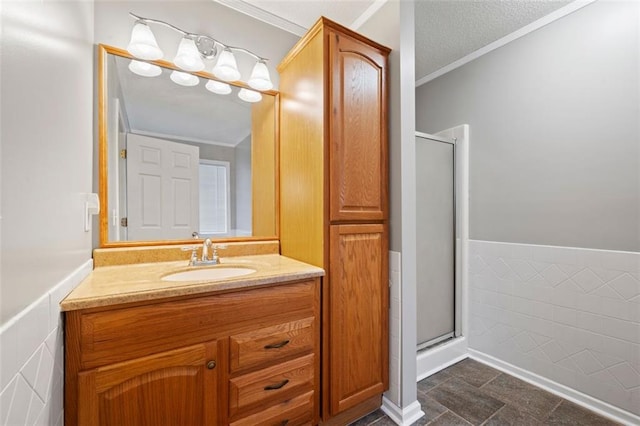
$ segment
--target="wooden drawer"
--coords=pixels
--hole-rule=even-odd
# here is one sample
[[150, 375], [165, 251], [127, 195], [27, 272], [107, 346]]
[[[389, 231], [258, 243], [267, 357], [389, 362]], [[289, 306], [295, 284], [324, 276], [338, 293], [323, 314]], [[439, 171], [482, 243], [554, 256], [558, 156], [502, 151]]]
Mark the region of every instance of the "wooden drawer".
[[272, 406], [264, 410], [231, 423], [231, 426], [287, 426], [310, 425], [312, 421], [313, 413], [313, 404], [314, 392], [309, 392]]
[[155, 353], [248, 331], [255, 328], [256, 319], [263, 324], [285, 323], [291, 316], [301, 318], [314, 315], [316, 310], [316, 286], [314, 280], [238, 292], [156, 303], [148, 305], [94, 312], [68, 312], [68, 320], [80, 322], [79, 351], [81, 359], [81, 370], [140, 357]]
[[268, 368], [231, 379], [229, 385], [229, 415], [232, 417], [238, 413], [257, 405], [270, 405], [284, 402], [296, 394], [305, 393], [314, 389], [314, 355], [310, 354], [303, 357]]
[[309, 352], [313, 351], [315, 338], [315, 322], [313, 317], [301, 319], [232, 336], [230, 340], [230, 364], [231, 372], [236, 372], [248, 368], [262, 366]]

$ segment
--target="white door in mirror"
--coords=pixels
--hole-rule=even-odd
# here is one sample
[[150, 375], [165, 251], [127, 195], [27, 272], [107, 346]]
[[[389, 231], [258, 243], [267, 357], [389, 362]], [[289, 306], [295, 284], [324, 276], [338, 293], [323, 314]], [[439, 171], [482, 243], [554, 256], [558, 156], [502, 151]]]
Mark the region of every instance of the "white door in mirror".
[[127, 218], [128, 240], [189, 239], [194, 229], [198, 229], [199, 217], [199, 147], [128, 133], [126, 166], [127, 174]]
[[256, 270], [252, 268], [240, 267], [215, 267], [217, 268], [198, 269], [175, 273], [167, 275], [161, 278], [164, 281], [217, 281], [251, 274], [256, 272]]

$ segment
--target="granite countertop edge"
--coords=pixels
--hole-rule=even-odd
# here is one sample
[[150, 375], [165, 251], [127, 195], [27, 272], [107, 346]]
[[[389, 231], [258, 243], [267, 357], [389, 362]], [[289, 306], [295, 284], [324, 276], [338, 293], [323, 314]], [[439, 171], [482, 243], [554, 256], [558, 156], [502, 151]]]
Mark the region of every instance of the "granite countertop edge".
[[205, 268], [207, 266], [189, 267], [187, 261], [160, 262], [152, 263], [97, 267], [60, 303], [61, 311], [65, 312], [93, 308], [139, 302], [149, 302], [169, 298], [202, 294], [212, 295], [216, 293], [247, 289], [320, 277], [325, 274], [323, 269], [280, 255], [271, 254], [222, 258], [220, 267], [242, 265], [257, 269], [254, 274], [216, 281], [194, 281], [174, 282], [162, 281], [162, 277], [172, 273]]

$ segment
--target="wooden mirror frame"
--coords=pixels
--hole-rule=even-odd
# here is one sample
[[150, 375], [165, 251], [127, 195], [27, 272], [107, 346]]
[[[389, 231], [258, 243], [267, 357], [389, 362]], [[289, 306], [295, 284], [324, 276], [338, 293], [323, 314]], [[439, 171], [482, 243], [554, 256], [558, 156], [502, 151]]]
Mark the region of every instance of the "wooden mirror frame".
[[[248, 242], [277, 240], [279, 235], [279, 157], [279, 92], [274, 90], [261, 92], [273, 96], [273, 115], [274, 119], [272, 123], [256, 123], [252, 119], [252, 132], [259, 131], [266, 134], [272, 130], [273, 138], [271, 146], [260, 146], [252, 143], [251, 167], [252, 173], [252, 233], [261, 233], [255, 229], [273, 228], [276, 234], [244, 237], [215, 238], [215, 242]], [[104, 44], [98, 44], [98, 190], [101, 206], [99, 216], [99, 247], [106, 248], [193, 244], [195, 239], [138, 241], [109, 241], [108, 214], [108, 172], [107, 107], [106, 103], [107, 87], [106, 67], [108, 54], [132, 59], [136, 59], [125, 50]], [[146, 61], [167, 69], [183, 71], [170, 62], [164, 60]], [[203, 71], [189, 73], [202, 78], [219, 81], [212, 74]], [[238, 81], [233, 83], [225, 82], [237, 87], [251, 89], [246, 83]], [[273, 174], [272, 186], [266, 184], [270, 181], [261, 176]], [[264, 160], [272, 156], [273, 161]], [[252, 109], [253, 115], [257, 109]], [[253, 105], [264, 105], [261, 103]]]

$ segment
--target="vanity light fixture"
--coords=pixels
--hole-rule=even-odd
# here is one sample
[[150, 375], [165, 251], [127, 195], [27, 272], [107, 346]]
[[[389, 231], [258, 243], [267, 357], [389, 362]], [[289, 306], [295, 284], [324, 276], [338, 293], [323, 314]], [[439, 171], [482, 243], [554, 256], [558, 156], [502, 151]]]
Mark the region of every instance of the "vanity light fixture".
[[184, 86], [195, 86], [199, 84], [199, 79], [197, 76], [187, 73], [174, 70], [170, 75], [170, 79], [175, 83]]
[[262, 96], [259, 92], [243, 88], [241, 88], [238, 94], [238, 97], [244, 101], [253, 103], [254, 102], [258, 102], [262, 100]]
[[273, 88], [273, 83], [271, 82], [269, 72], [265, 62], [263, 60], [259, 60], [255, 65], [249, 80], [247, 81], [248, 85], [254, 89], [259, 90], [269, 90]]
[[159, 75], [162, 73], [162, 69], [158, 66], [147, 62], [135, 60], [131, 60], [129, 67], [128, 65], [129, 70], [138, 75], [146, 77], [154, 77]]
[[[163, 21], [143, 17], [130, 13], [132, 17], [136, 19], [127, 50], [134, 57], [145, 60], [155, 60], [162, 59], [163, 55], [148, 24], [152, 23], [162, 25], [170, 28], [183, 35], [178, 50], [173, 62], [178, 68], [188, 72], [195, 72], [202, 71], [206, 66], [204, 60], [217, 60], [212, 70], [212, 74], [217, 78], [224, 81], [240, 81], [241, 74], [238, 69], [234, 53], [241, 52], [257, 59], [247, 84], [250, 88], [260, 91], [271, 90], [273, 86], [266, 63], [267, 59], [260, 56], [246, 49], [227, 45], [209, 36], [205, 35], [187, 32], [173, 25]], [[199, 80], [195, 75], [174, 71], [171, 75], [172, 81], [182, 85], [197, 85]], [[229, 85], [211, 80], [207, 83], [206, 88], [214, 93], [227, 94], [231, 92]], [[247, 89], [241, 89], [238, 94], [241, 99], [250, 102], [257, 102], [262, 98], [259, 92]], [[144, 76], [156, 76], [144, 73], [142, 65], [130, 65], [131, 71]]]
[[228, 84], [213, 80], [210, 80], [206, 83], [205, 88], [210, 91], [217, 94], [224, 95], [231, 93], [232, 90], [229, 84]]
[[127, 51], [137, 58], [148, 60], [155, 60], [163, 58], [163, 52], [159, 47], [151, 30], [145, 22], [139, 19], [135, 24], [132, 30], [131, 39], [129, 44], [127, 47]]
[[180, 43], [174, 62], [178, 67], [184, 70], [196, 72], [204, 69], [205, 65], [201, 57], [194, 40], [188, 37], [183, 37]]

